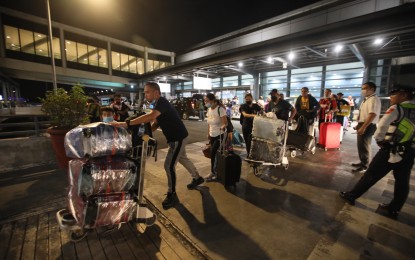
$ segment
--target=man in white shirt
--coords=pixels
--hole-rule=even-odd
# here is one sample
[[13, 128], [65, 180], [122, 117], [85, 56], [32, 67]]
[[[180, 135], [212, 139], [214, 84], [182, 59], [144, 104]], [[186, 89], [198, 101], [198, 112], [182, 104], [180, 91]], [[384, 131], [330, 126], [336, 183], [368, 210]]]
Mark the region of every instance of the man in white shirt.
[[353, 189], [347, 192], [340, 192], [340, 197], [353, 206], [356, 199], [363, 195], [366, 191], [391, 171], [395, 179], [393, 198], [390, 203], [383, 203], [379, 205], [377, 212], [392, 218], [396, 219], [408, 196], [410, 190], [409, 185], [411, 171], [414, 164], [415, 152], [415, 148], [414, 144], [415, 138], [415, 90], [414, 86], [396, 85], [390, 93], [390, 100], [391, 106], [386, 112], [379, 122], [374, 137], [380, 148], [370, 164], [367, 171], [356, 184]]
[[372, 137], [376, 130], [376, 125], [378, 122], [381, 109], [381, 103], [379, 98], [376, 94], [376, 87], [375, 83], [371, 82], [367, 82], [362, 85], [362, 89], [361, 94], [364, 99], [361, 104], [359, 111], [358, 124], [355, 128], [357, 133], [357, 145], [360, 162], [356, 163], [352, 163], [352, 167], [353, 166], [358, 168], [351, 171], [354, 173], [363, 173], [367, 170], [371, 156], [370, 155]]

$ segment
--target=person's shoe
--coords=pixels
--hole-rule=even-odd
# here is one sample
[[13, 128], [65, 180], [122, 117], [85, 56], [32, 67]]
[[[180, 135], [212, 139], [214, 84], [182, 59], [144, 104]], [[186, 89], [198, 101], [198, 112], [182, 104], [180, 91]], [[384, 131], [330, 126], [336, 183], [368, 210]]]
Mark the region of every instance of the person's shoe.
[[349, 204], [351, 205], [355, 205], [355, 199], [347, 192], [341, 192], [340, 191], [339, 196]]
[[363, 166], [360, 167], [356, 169], [354, 169], [353, 168], [352, 173], [365, 173], [367, 171], [367, 167]]
[[204, 182], [204, 179], [201, 177], [200, 177], [196, 179], [193, 179], [191, 183], [187, 185], [187, 188], [190, 189], [195, 189], [196, 187]]
[[178, 199], [176, 192], [168, 192], [166, 198], [163, 200], [162, 205], [164, 209], [170, 208], [170, 207], [174, 206], [174, 205]]
[[352, 163], [351, 165], [354, 167], [361, 167], [364, 165], [360, 162], [358, 163]]
[[204, 177], [205, 181], [209, 182], [211, 181], [215, 181], [216, 179], [216, 174], [212, 173], [209, 174]]
[[398, 215], [398, 211], [391, 210], [389, 206], [389, 204], [383, 203], [382, 203], [378, 205], [378, 209], [375, 211], [378, 213], [385, 216], [395, 220], [397, 220]]

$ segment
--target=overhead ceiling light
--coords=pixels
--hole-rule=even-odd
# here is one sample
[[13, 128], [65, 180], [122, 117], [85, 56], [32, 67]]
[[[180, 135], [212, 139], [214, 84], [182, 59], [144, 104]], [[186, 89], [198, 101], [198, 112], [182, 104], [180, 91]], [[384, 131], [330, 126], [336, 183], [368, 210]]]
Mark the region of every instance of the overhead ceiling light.
[[6, 38], [8, 39], [12, 38], [11, 37], [7, 35]]
[[239, 62], [238, 65], [238, 67], [243, 67], [243, 63], [241, 62]]
[[165, 81], [167, 79], [165, 75], [163, 78]]
[[273, 61], [272, 57], [268, 57], [267, 61], [270, 63], [272, 63], [272, 59]]
[[383, 39], [379, 38], [375, 39], [374, 43], [375, 45], [379, 45], [383, 43]]
[[334, 50], [336, 53], [340, 52], [343, 48], [343, 46], [341, 45], [336, 45]]
[[288, 57], [289, 60], [293, 60], [295, 58], [295, 54], [292, 52], [290, 52], [287, 57]]
[[134, 85], [129, 86], [131, 87], [132, 90], [134, 87]]

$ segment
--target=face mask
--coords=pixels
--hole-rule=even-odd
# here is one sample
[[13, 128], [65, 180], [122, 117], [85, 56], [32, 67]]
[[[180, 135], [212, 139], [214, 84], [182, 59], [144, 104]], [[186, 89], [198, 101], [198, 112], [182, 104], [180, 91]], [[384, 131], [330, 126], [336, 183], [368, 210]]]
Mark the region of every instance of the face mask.
[[207, 103], [204, 105], [208, 108], [210, 108], [212, 106], [211, 103]]
[[367, 90], [361, 90], [361, 95], [364, 97], [366, 97], [367, 94]]
[[271, 100], [275, 102], [276, 100], [277, 102], [277, 97], [275, 96], [271, 96]]
[[114, 121], [113, 117], [103, 117], [103, 122], [106, 123], [113, 122]]
[[252, 103], [252, 101], [246, 101], [244, 102], [248, 105], [251, 105]]

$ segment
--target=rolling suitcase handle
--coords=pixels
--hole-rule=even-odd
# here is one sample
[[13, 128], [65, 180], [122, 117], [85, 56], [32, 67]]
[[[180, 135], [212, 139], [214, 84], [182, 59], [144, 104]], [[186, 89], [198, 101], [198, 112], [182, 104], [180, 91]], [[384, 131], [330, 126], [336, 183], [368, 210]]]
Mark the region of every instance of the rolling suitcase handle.
[[[226, 127], [224, 130], [220, 129], [219, 141], [220, 141], [219, 149], [219, 153], [220, 151], [222, 155], [225, 155], [226, 141], [226, 137], [227, 139], [226, 132], [227, 134]], [[223, 141], [221, 137], [221, 136], [223, 133]]]

